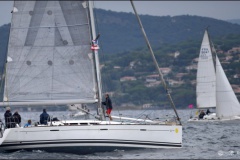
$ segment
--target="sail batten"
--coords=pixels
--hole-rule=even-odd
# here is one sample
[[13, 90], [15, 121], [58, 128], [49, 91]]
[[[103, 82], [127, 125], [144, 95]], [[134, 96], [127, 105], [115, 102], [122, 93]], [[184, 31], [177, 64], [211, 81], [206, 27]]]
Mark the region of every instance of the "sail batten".
[[35, 26], [29, 27], [13, 27], [10, 29], [24, 29], [39, 28], [55, 28], [68, 27], [81, 26], [90, 25], [87, 23], [83, 24], [79, 24], [71, 25], [65, 25], [51, 26], [39, 26], [33, 27]]
[[94, 70], [94, 62], [92, 57], [91, 42], [91, 31], [89, 23], [88, 7], [86, 7], [85, 1], [17, 1], [13, 4], [17, 12], [13, 12], [8, 49], [8, 56], [13, 60], [7, 63], [6, 72], [6, 80], [4, 93], [4, 97], [11, 103], [19, 102], [23, 103], [31, 101], [38, 104], [40, 103], [55, 104], [54, 101], [64, 103], [75, 99], [82, 102], [96, 102], [97, 87]]
[[18, 101], [12, 102], [8, 101], [6, 102], [0, 102], [0, 106], [13, 106], [11, 105], [15, 106], [32, 105], [30, 106], [39, 105], [60, 105], [77, 104], [82, 104], [82, 103], [86, 104], [90, 104], [97, 103], [98, 101], [98, 99], [71, 99], [67, 100], [54, 100], [50, 101], [50, 100], [45, 101], [47, 100], [31, 101]]

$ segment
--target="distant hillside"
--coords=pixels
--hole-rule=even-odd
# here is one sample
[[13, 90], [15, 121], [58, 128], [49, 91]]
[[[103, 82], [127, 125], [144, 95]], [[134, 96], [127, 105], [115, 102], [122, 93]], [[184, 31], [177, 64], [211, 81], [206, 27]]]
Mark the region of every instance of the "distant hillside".
[[[211, 18], [195, 16], [191, 16], [187, 15], [170, 17], [171, 16], [158, 16], [140, 15], [143, 24], [151, 44], [154, 48], [154, 46], [158, 48], [163, 46], [163, 44], [176, 44], [176, 43], [188, 40], [196, 40], [201, 41], [204, 30], [209, 25], [209, 31], [211, 34], [212, 38], [226, 36], [230, 34], [240, 34], [240, 25], [231, 23], [224, 21]], [[100, 42], [101, 52], [108, 54], [115, 53], [124, 52], [136, 49], [137, 48], [141, 48], [146, 46], [145, 42], [136, 18], [133, 13], [118, 12], [108, 11], [100, 9], [95, 9], [96, 29], [101, 33]], [[8, 37], [10, 24], [7, 24], [0, 27], [0, 72], [2, 72], [3, 63], [5, 60], [5, 55], [7, 48]]]
[[[115, 93], [113, 100], [117, 105], [130, 102], [139, 105], [147, 103], [151, 100], [151, 103], [161, 106], [167, 105], [163, 89], [160, 85], [153, 87], [146, 86], [147, 82], [147, 76], [156, 74], [154, 66], [140, 29], [137, 22], [135, 15], [131, 13], [121, 13], [96, 9], [96, 26], [101, 34], [100, 41], [101, 52], [109, 54], [100, 54], [100, 60], [103, 65], [102, 72], [103, 87], [104, 91], [113, 92]], [[177, 106], [184, 107], [191, 103], [195, 103], [195, 89], [196, 69], [191, 70], [185, 68], [196, 64], [195, 60], [198, 56], [204, 30], [209, 25], [209, 32], [217, 50], [227, 54], [233, 47], [240, 47], [240, 25], [210, 18], [195, 16], [177, 16], [173, 17], [167, 16], [162, 17], [143, 15], [141, 17], [146, 32], [154, 49], [155, 54], [160, 67], [165, 68], [170, 68], [171, 72], [167, 75], [166, 79], [180, 81], [177, 73], [186, 74], [180, 79], [184, 81], [183, 85], [171, 87], [174, 101], [176, 101]], [[239, 51], [232, 55], [228, 56], [229, 62], [222, 64], [227, 70], [227, 74], [230, 79], [231, 84], [240, 85], [240, 78], [233, 77], [240, 74]], [[10, 24], [0, 26], [0, 76], [3, 71], [3, 64], [6, 58], [7, 44]], [[125, 77], [133, 77], [137, 79], [130, 81], [120, 80]], [[220, 60], [225, 61], [225, 54], [219, 54]], [[173, 56], [176, 51], [182, 54], [174, 58]]]
[[[188, 40], [201, 40], [204, 30], [209, 25], [209, 31], [211, 34], [212, 38], [226, 36], [230, 34], [240, 34], [240, 25], [224, 21], [211, 18], [195, 16], [191, 16], [187, 15], [170, 17], [171, 16], [158, 16], [140, 15], [144, 27], [149, 39], [152, 46], [159, 47], [163, 46], [163, 44], [176, 44], [176, 43]], [[123, 52], [129, 51], [138, 48], [145, 47], [146, 45], [135, 15], [132, 13], [118, 12], [108, 11], [100, 9], [95, 9], [96, 29], [101, 33], [100, 42], [101, 51], [107, 54]], [[7, 44], [10, 24], [0, 26], [0, 70], [2, 67], [2, 65], [5, 58], [4, 56], [7, 48], [6, 46]], [[232, 22], [237, 22], [237, 20], [229, 20]]]
[[[120, 54], [110, 55], [105, 55], [105, 58], [101, 62], [103, 66], [102, 69], [102, 77], [103, 91], [114, 93], [112, 97], [113, 102], [118, 106], [126, 104], [134, 104], [139, 107], [143, 104], [151, 103], [155, 106], [169, 106], [169, 104], [162, 86], [160, 84], [160, 79], [155, 77], [157, 73], [152, 60], [149, 50], [146, 47], [144, 48]], [[196, 84], [197, 62], [197, 58], [199, 57], [199, 53], [201, 42], [197, 40], [192, 41], [186, 41], [171, 45], [166, 45], [154, 49], [155, 55], [159, 65], [164, 75], [166, 82], [170, 89], [174, 102], [178, 108], [186, 108], [190, 104], [196, 104]], [[240, 101], [240, 42], [240, 34], [236, 35], [231, 35], [220, 37], [217, 39], [212, 39], [222, 65], [230, 83], [234, 88], [237, 95]], [[176, 50], [179, 56], [175, 56]]]
[[[195, 16], [191, 16], [187, 15], [170, 17], [171, 16], [164, 16], [160, 17], [158, 16], [140, 15], [143, 25], [152, 45], [155, 46], [161, 46], [161, 44], [169, 43], [172, 44], [187, 40], [201, 40], [204, 30], [208, 25], [210, 34], [211, 32], [212, 37], [228, 35], [229, 34], [240, 34], [240, 25], [234, 24], [224, 21], [211, 18]], [[98, 26], [99, 31], [101, 34], [101, 38], [100, 38], [103, 50], [106, 53], [111, 53], [122, 52], [128, 50], [134, 49], [139, 47], [146, 46], [145, 42], [136, 18], [134, 14], [130, 13], [108, 11], [100, 9], [96, 9], [96, 18]]]
[[240, 19], [232, 19], [230, 20], [226, 20], [229, 22], [235, 24], [239, 24], [240, 26]]
[[[159, 47], [163, 44], [175, 44], [182, 41], [189, 40], [201, 40], [204, 30], [208, 25], [212, 37], [220, 36], [224, 36], [230, 34], [240, 34], [240, 25], [224, 21], [211, 18], [185, 15], [181, 16], [173, 16], [175, 17], [167, 16], [158, 16], [140, 15], [143, 25], [152, 45]], [[95, 15], [97, 31], [101, 33], [100, 42], [101, 47], [103, 52], [108, 54], [111, 53], [117, 53], [132, 50], [141, 47], [146, 46], [144, 39], [137, 21], [136, 16], [132, 13], [118, 12], [108, 11], [100, 9], [95, 9]], [[0, 43], [1, 50], [5, 49], [6, 42], [8, 33], [8, 29], [9, 25], [5, 25], [0, 28], [1, 39], [4, 43]]]

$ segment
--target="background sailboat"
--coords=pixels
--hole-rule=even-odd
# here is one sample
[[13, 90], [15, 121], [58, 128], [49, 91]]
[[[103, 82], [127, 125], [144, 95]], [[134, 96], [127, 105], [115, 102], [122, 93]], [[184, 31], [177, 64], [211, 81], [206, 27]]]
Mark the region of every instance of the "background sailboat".
[[[198, 65], [197, 76], [197, 85], [196, 89], [197, 99], [197, 109], [212, 108], [216, 108], [216, 113], [212, 113], [208, 115], [205, 115], [201, 121], [222, 120], [227, 120], [238, 119], [238, 115], [240, 115], [240, 106], [235, 94], [228, 80], [219, 60], [216, 54], [216, 62], [214, 66], [214, 64], [211, 47], [209, 38], [207, 30], [205, 30], [200, 52]], [[198, 115], [197, 117], [192, 118], [188, 121], [199, 121]], [[215, 70], [216, 67], [216, 72]]]
[[[202, 110], [208, 108], [215, 108], [216, 106], [216, 75], [214, 62], [212, 52], [211, 46], [207, 29], [206, 29], [204, 33], [203, 39], [201, 45], [198, 61], [197, 73], [196, 84], [196, 98], [197, 108], [200, 109], [196, 112], [195, 117], [189, 119], [191, 120], [188, 121], [198, 121], [199, 119], [198, 117], [201, 111]], [[215, 113], [210, 114], [204, 118], [209, 117], [209, 119], [211, 119], [213, 115], [215, 118]]]
[[212, 53], [211, 47], [207, 30], [205, 30], [205, 31], [202, 42], [200, 52], [198, 61], [197, 76], [196, 94], [197, 98], [197, 108], [202, 109], [202, 108], [206, 108], [215, 107], [216, 105], [216, 75], [215, 70]]

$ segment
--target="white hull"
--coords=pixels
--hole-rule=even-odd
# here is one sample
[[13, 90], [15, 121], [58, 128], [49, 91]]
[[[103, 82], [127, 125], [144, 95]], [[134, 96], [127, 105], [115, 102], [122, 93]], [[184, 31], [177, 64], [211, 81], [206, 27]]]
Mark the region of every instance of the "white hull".
[[[71, 126], [43, 126], [24, 128], [16, 128], [6, 129], [4, 133], [2, 138], [0, 138], [1, 143], [0, 150], [6, 150], [33, 149], [42, 149], [58, 151], [58, 147], [65, 148], [65, 149], [74, 147], [85, 148], [100, 147], [102, 151], [106, 145], [107, 146], [114, 150], [120, 148], [178, 148], [182, 146], [182, 126], [176, 125], [159, 125], [150, 124], [152, 125], [140, 124], [122, 124], [118, 122], [108, 122], [86, 121], [76, 121], [78, 124], [73, 127], [73, 120]], [[76, 151], [80, 153], [82, 150]], [[86, 125], [79, 125], [81, 123]]]
[[222, 119], [222, 118], [217, 117], [216, 113], [212, 113], [208, 115], [206, 115], [202, 118], [204, 119], [200, 119], [197, 117], [191, 118], [187, 121], [190, 122], [208, 122], [223, 121], [227, 121], [236, 120], [240, 120], [240, 116], [235, 116], [227, 118]]

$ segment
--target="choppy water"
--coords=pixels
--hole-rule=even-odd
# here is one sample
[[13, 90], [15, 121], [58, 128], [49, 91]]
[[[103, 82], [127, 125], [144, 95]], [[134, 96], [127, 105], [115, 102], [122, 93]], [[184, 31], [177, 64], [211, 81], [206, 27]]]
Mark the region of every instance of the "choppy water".
[[[183, 126], [183, 147], [179, 149], [143, 149], [127, 151], [122, 150], [118, 150], [111, 152], [98, 153], [86, 155], [82, 155], [61, 153], [49, 153], [41, 150], [31, 151], [32, 152], [24, 151], [19, 151], [11, 153], [0, 153], [0, 159], [196, 159], [200, 158], [209, 159], [240, 159], [240, 140], [239, 136], [240, 130], [240, 121], [224, 122], [192, 123], [187, 122], [192, 111], [193, 110], [179, 110], [178, 112], [182, 120]], [[161, 119], [166, 119], [175, 114], [170, 110], [162, 110], [154, 111], [150, 110], [146, 111], [131, 111], [121, 111], [123, 116], [130, 116], [139, 117], [140, 114], [148, 115], [150, 118], [157, 117]], [[38, 121], [39, 119], [40, 112], [29, 112], [27, 113], [21, 113], [24, 123], [27, 119], [31, 119], [34, 121]], [[65, 119], [69, 117], [67, 112], [49, 112], [49, 114], [60, 119]], [[112, 115], [118, 115], [118, 111], [114, 111]]]

